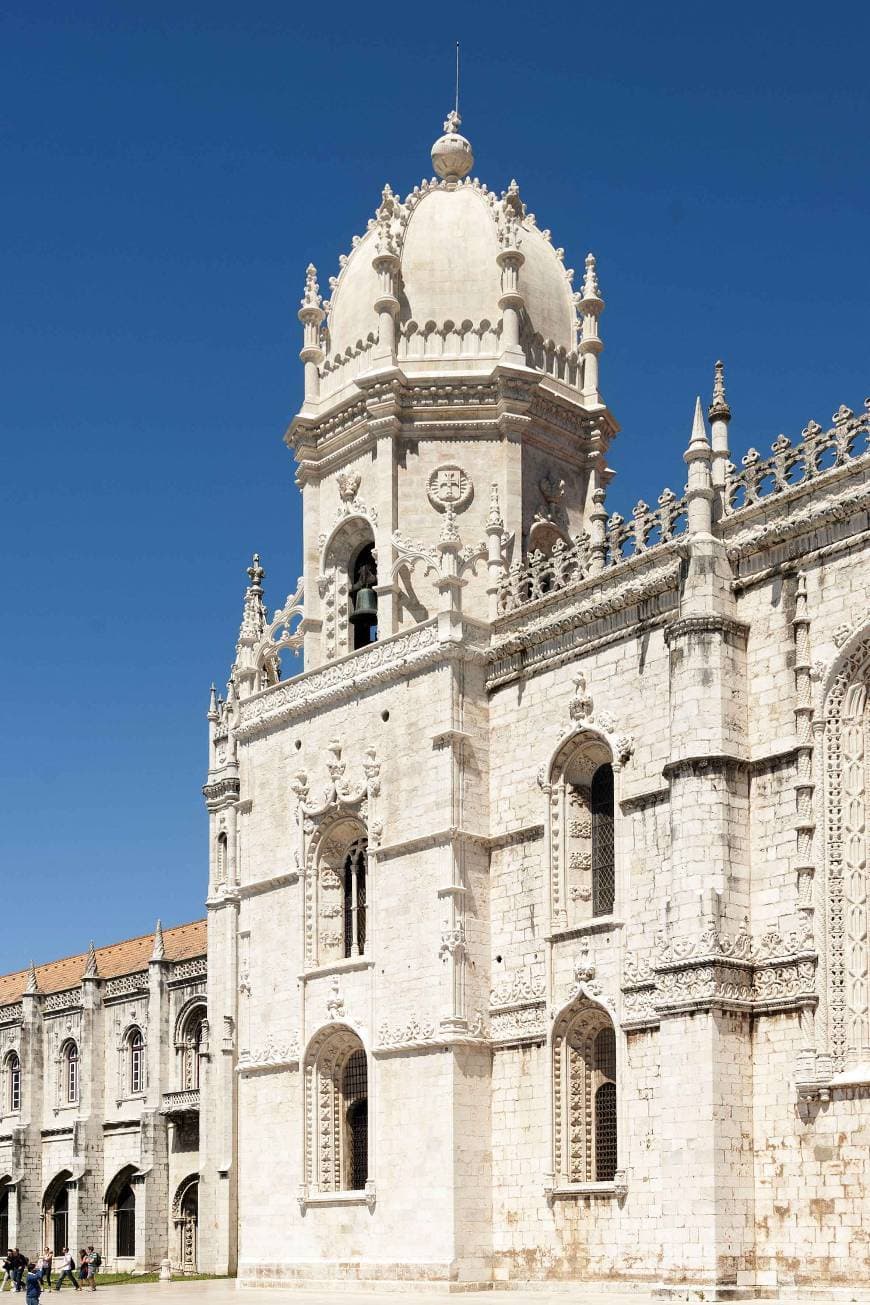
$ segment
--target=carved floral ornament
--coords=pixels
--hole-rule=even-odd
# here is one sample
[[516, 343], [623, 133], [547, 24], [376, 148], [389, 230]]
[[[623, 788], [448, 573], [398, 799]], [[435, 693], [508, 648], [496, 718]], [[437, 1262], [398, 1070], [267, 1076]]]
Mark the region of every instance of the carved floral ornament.
[[[350, 809], [367, 808], [358, 812], [362, 816], [368, 814], [367, 803], [380, 792], [380, 763], [377, 759], [375, 747], [371, 746], [365, 749], [363, 765], [363, 780], [354, 785], [345, 778], [346, 762], [343, 757], [343, 746], [338, 739], [332, 739], [328, 745], [326, 763], [329, 781], [323, 790], [320, 802], [309, 802], [310, 788], [307, 772], [299, 770], [292, 781], [291, 787], [296, 796], [306, 832], [313, 832], [314, 824], [339, 808]], [[370, 842], [374, 831], [370, 826], [369, 831]]]
[[628, 733], [617, 733], [615, 717], [607, 710], [596, 710], [592, 696], [588, 689], [586, 677], [581, 671], [573, 677], [574, 690], [568, 705], [568, 713], [571, 723], [562, 727], [557, 736], [557, 745], [550, 757], [548, 764], [539, 771], [538, 780], [542, 788], [546, 788], [557, 769], [567, 743], [579, 741], [585, 733], [602, 739], [611, 752], [614, 770], [620, 769], [630, 758], [634, 749], [634, 737]]

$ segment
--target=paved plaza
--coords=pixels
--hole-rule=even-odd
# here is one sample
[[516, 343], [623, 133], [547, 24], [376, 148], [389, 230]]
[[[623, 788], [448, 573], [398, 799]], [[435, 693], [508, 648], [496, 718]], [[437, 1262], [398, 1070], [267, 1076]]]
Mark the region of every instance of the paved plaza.
[[[569, 1301], [576, 1305], [658, 1305], [664, 1300], [709, 1300], [713, 1297], [689, 1288], [682, 1297], [678, 1288], [671, 1288], [667, 1296], [655, 1295], [651, 1291], [610, 1289], [605, 1285], [590, 1288], [568, 1283], [539, 1288], [465, 1292], [450, 1294], [426, 1284], [409, 1283], [386, 1288], [368, 1290], [353, 1282], [339, 1282], [315, 1289], [282, 1287], [271, 1289], [237, 1287], [235, 1278], [189, 1281], [179, 1278], [168, 1284], [149, 1283], [106, 1286], [100, 1289], [103, 1305], [176, 1305], [182, 1301], [186, 1305], [281, 1305], [285, 1302], [299, 1302], [305, 1305], [337, 1305], [351, 1297], [362, 1305], [397, 1305], [401, 1302], [453, 1299], [470, 1305], [501, 1300], [507, 1305], [557, 1305]], [[784, 1295], [780, 1299], [798, 1301], [803, 1305], [824, 1301], [853, 1302], [870, 1305], [870, 1294], [843, 1287], [815, 1295], [804, 1294]]]

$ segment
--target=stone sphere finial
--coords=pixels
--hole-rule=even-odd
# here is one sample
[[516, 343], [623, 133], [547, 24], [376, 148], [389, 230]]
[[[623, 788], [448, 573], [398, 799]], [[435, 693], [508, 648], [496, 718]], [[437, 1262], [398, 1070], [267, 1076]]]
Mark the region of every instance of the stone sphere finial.
[[469, 174], [474, 164], [474, 158], [471, 146], [468, 140], [457, 131], [462, 119], [456, 110], [451, 110], [444, 123], [444, 134], [432, 146], [431, 157], [434, 170], [439, 177], [449, 181], [459, 181]]

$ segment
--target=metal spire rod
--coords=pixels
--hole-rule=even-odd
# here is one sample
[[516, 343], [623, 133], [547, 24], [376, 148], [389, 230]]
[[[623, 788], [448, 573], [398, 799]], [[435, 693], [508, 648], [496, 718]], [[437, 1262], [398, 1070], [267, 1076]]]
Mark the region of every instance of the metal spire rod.
[[456, 43], [456, 82], [455, 105], [455, 112], [458, 118], [459, 112], [459, 98], [460, 76], [460, 44], [458, 40]]

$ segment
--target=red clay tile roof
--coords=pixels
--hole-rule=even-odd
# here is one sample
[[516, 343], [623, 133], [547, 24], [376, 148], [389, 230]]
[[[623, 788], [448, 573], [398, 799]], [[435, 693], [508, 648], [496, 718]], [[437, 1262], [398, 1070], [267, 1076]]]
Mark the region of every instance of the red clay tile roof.
[[[96, 949], [98, 974], [104, 978], [117, 977], [146, 969], [153, 949], [154, 934], [148, 934]], [[173, 962], [206, 955], [206, 921], [202, 919], [172, 928], [163, 929], [165, 959]], [[80, 983], [87, 961], [87, 952], [36, 967], [39, 990], [44, 993], [59, 992], [76, 986]], [[20, 999], [27, 986], [29, 970], [0, 976], [0, 1006]]]

